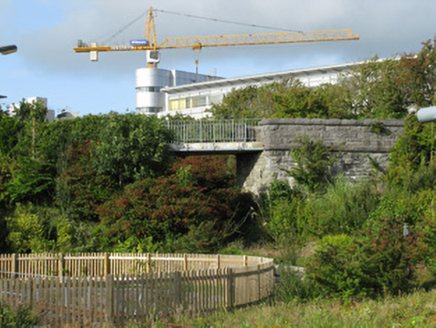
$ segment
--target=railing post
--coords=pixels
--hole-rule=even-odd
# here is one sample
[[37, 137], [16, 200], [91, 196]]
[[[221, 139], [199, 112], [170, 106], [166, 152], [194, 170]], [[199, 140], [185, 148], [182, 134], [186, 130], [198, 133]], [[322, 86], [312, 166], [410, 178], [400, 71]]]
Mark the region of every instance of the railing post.
[[217, 255], [217, 269], [220, 269], [221, 267], [221, 260], [220, 255]]
[[200, 138], [199, 142], [202, 143], [203, 141], [203, 136], [202, 125], [202, 121], [200, 120], [199, 124], [200, 134]]

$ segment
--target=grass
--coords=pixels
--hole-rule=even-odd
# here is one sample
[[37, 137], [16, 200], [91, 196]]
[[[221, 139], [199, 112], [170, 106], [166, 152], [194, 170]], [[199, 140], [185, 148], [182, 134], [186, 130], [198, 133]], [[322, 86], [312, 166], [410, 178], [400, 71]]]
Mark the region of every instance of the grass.
[[[348, 327], [352, 328], [387, 327], [436, 327], [436, 290], [428, 292], [421, 291], [406, 295], [375, 300], [367, 299], [353, 302], [347, 305], [339, 301], [333, 300], [321, 300], [305, 303], [294, 302], [289, 304], [272, 302], [262, 304], [229, 312], [220, 312], [202, 317], [194, 318], [183, 317], [179, 319], [168, 320], [175, 327], [224, 328], [285, 328], [289, 327], [310, 328], [323, 328]], [[159, 323], [154, 327], [172, 327], [169, 325]]]

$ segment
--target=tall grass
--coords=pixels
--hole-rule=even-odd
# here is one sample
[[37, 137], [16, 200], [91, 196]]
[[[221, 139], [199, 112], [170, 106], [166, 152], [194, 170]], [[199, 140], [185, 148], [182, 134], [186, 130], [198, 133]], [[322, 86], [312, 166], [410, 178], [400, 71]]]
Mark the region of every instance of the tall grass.
[[[361, 300], [347, 305], [335, 300], [320, 300], [306, 303], [294, 302], [288, 304], [281, 302], [262, 304], [229, 312], [224, 311], [198, 318], [182, 318], [178, 320], [172, 320], [173, 323], [192, 327], [211, 328], [283, 328], [291, 327], [312, 328], [348, 327], [352, 328], [397, 327], [436, 327], [436, 291], [414, 293], [400, 297], [388, 297], [378, 300]], [[155, 327], [167, 327], [158, 322]]]
[[309, 210], [307, 212], [310, 216], [307, 228], [317, 233], [319, 236], [327, 233], [332, 234], [351, 233], [360, 228], [367, 219], [369, 215], [378, 206], [380, 196], [374, 184], [369, 180], [362, 180], [358, 182], [353, 181], [343, 176], [339, 176], [327, 187], [326, 192], [308, 201], [308, 206]]

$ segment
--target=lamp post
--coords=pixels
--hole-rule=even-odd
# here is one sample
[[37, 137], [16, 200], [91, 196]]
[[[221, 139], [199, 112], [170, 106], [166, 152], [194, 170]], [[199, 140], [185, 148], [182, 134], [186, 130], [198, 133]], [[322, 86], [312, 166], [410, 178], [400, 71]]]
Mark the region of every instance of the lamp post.
[[[17, 52], [18, 49], [16, 45], [9, 45], [5, 46], [1, 46], [0, 49], [0, 53], [3, 55], [7, 55], [12, 53]], [[6, 96], [0, 95], [0, 99], [6, 98]]]

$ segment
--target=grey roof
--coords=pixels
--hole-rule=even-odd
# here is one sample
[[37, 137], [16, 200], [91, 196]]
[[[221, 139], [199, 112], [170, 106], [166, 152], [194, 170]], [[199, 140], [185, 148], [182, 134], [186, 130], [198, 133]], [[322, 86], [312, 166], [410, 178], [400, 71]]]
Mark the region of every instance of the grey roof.
[[323, 73], [336, 72], [345, 72], [354, 66], [363, 63], [361, 62], [356, 62], [352, 63], [348, 63], [328, 66], [314, 67], [316, 68], [299, 69], [270, 73], [232, 78], [215, 80], [211, 81], [188, 84], [172, 87], [164, 87], [161, 91], [170, 94], [183, 92], [196, 91], [213, 88], [238, 86], [242, 84], [247, 85], [252, 84], [272, 82], [293, 77]]

